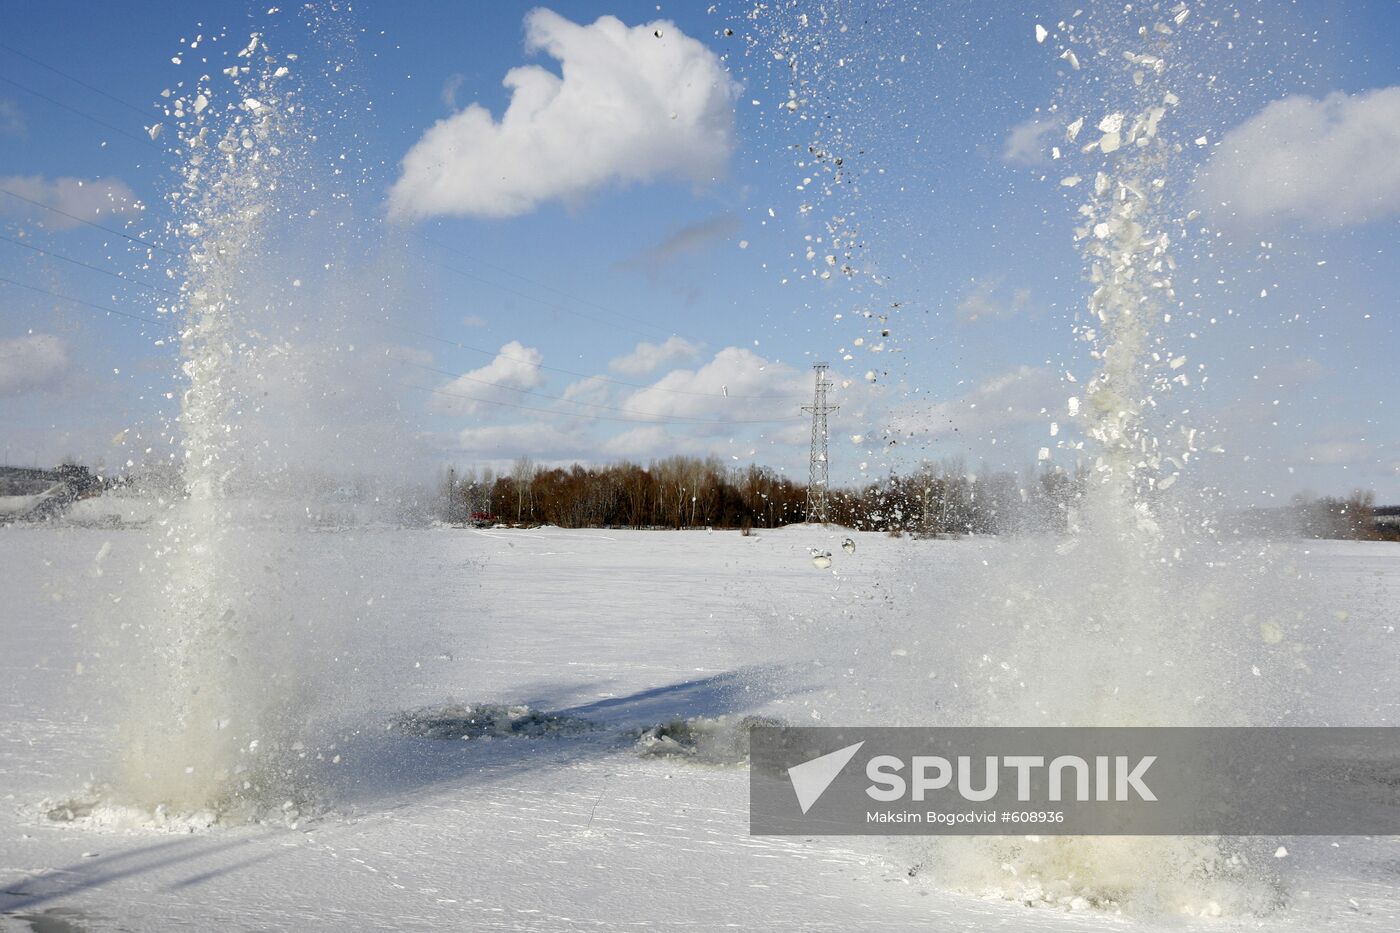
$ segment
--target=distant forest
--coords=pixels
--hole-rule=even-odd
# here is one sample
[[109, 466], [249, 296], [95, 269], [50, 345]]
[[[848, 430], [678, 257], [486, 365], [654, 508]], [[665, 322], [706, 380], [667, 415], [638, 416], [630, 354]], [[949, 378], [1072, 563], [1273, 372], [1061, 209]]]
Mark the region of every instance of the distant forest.
[[[766, 466], [729, 467], [717, 458], [674, 456], [643, 466], [626, 462], [603, 466], [542, 467], [527, 458], [518, 459], [507, 472], [452, 469], [443, 476], [439, 497], [441, 518], [453, 523], [642, 528], [770, 528], [807, 521], [807, 486]], [[1009, 472], [972, 473], [960, 462], [926, 463], [909, 475], [892, 475], [856, 488], [833, 488], [829, 494], [828, 520], [847, 528], [917, 535], [1008, 534], [1030, 531], [1063, 531], [1088, 475], [1049, 466], [1020, 475]], [[1238, 533], [1295, 534], [1315, 538], [1400, 540], [1400, 509], [1375, 507], [1372, 493], [1356, 492], [1347, 497], [1299, 497], [1289, 506], [1267, 510], [1249, 509], [1232, 512], [1231, 527]]]
[[[452, 470], [443, 479], [442, 497], [448, 522], [495, 521], [511, 524], [546, 524], [568, 527], [687, 528], [770, 528], [806, 521], [807, 486], [764, 466], [729, 467], [717, 458], [673, 456], [643, 467], [629, 462], [595, 467], [541, 468], [528, 459], [517, 460], [508, 472]], [[1069, 505], [1083, 488], [1083, 478], [1051, 469], [1022, 478], [1008, 472], [973, 475], [957, 462], [928, 464], [910, 476], [893, 476], [853, 489], [832, 489], [829, 494], [828, 520], [855, 529], [933, 534], [1008, 533], [1030, 528], [1063, 528]]]

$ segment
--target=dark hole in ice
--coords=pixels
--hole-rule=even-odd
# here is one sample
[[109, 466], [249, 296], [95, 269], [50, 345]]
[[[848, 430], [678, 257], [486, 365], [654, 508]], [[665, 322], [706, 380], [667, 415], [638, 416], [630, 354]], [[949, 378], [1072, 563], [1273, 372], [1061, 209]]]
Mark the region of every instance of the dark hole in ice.
[[405, 734], [443, 740], [456, 740], [491, 737], [524, 737], [535, 738], [558, 735], [571, 735], [591, 731], [596, 727], [592, 722], [578, 717], [538, 711], [526, 706], [511, 706], [500, 704], [450, 704], [442, 707], [425, 707], [401, 713], [393, 722], [394, 728]]

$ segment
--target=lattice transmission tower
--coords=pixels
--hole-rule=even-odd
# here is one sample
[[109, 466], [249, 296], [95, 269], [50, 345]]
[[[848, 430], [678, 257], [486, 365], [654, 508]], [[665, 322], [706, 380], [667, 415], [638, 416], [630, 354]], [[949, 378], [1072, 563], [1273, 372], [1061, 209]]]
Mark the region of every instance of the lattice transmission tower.
[[817, 521], [825, 524], [828, 520], [828, 438], [827, 415], [838, 411], [838, 406], [827, 404], [827, 391], [833, 384], [825, 377], [829, 363], [815, 363], [815, 386], [813, 403], [809, 406], [802, 406], [802, 411], [812, 413], [810, 463], [806, 518], [808, 522]]

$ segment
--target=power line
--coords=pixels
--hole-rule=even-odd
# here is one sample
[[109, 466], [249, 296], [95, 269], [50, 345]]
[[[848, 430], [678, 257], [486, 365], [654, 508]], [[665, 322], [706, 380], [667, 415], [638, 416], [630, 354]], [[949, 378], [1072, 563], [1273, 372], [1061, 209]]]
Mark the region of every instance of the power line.
[[98, 267], [62, 254], [41, 248], [0, 234], [0, 239], [20, 247], [73, 264], [116, 279], [128, 285], [135, 285], [176, 296], [179, 292], [139, 279], [129, 278], [109, 270]]
[[5, 43], [0, 42], [0, 48], [43, 68], [68, 79], [87, 90], [97, 94], [128, 108], [140, 115], [144, 118], [150, 116], [149, 111], [113, 95], [102, 89], [57, 68]]
[[0, 283], [11, 285], [34, 292], [48, 295], [55, 298], [102, 312], [141, 321], [155, 324], [174, 330], [171, 322], [90, 302], [43, 288], [0, 276]]
[[95, 222], [70, 213], [0, 186], [0, 192], [9, 196], [77, 222], [132, 241], [152, 249], [166, 253], [173, 256], [179, 254], [175, 251], [168, 248], [148, 241], [138, 236], [121, 231]]
[[51, 104], [129, 138], [135, 141], [163, 151], [149, 135], [139, 135], [80, 110], [4, 75], [0, 75], [0, 81], [13, 86]]
[[662, 331], [654, 328], [644, 330], [622, 326], [614, 322], [566, 306], [554, 301], [538, 297], [519, 290], [490, 280], [471, 272], [458, 268], [417, 252], [409, 251], [409, 255], [452, 273], [489, 286], [556, 311], [560, 311], [607, 327], [623, 329], [651, 337], [670, 336]]
[[461, 249], [447, 246], [439, 241], [423, 237], [424, 242], [446, 252], [450, 252], [486, 266], [518, 280], [578, 303], [583, 304], [612, 315], [641, 325], [651, 333], [658, 334], [663, 333], [653, 328], [650, 322], [618, 311], [607, 306], [573, 294], [543, 282], [535, 280]]

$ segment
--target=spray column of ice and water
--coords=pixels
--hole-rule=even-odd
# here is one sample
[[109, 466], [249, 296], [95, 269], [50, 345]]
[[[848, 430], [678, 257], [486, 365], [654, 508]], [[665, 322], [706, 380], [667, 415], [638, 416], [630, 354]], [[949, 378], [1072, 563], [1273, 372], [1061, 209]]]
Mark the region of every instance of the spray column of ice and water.
[[257, 630], [261, 582], [248, 569], [271, 558], [256, 559], [257, 536], [239, 525], [251, 477], [240, 427], [250, 380], [245, 372], [260, 340], [256, 308], [243, 298], [257, 273], [265, 229], [283, 172], [285, 123], [294, 111], [290, 95], [279, 87], [289, 70], [270, 56], [256, 33], [215, 83], [208, 75], [167, 105], [166, 114], [177, 126], [181, 184], [170, 196], [186, 267], [180, 293], [182, 370], [187, 382], [177, 423], [183, 447], [185, 494], [163, 519], [164, 539], [155, 549], [164, 583], [150, 637], [158, 663], [151, 671], [155, 682], [142, 684], [130, 719], [124, 767], [117, 791], [124, 802], [182, 812], [206, 810], [222, 815], [256, 808], [274, 775], [276, 688], [250, 651]]
[[[1100, 532], [1116, 531], [1134, 537], [1158, 535], [1148, 502], [1161, 462], [1160, 445], [1143, 418], [1161, 381], [1150, 379], [1150, 371], [1158, 361], [1151, 353], [1165, 309], [1174, 299], [1171, 274], [1175, 267], [1164, 222], [1163, 200], [1167, 183], [1168, 144], [1157, 136], [1158, 124], [1178, 98], [1166, 90], [1159, 99], [1134, 115], [1115, 110], [1096, 121], [1099, 136], [1083, 148], [1103, 154], [1106, 165], [1094, 175], [1091, 200], [1079, 209], [1086, 222], [1076, 231], [1086, 257], [1092, 292], [1087, 303], [1088, 321], [1076, 329], [1100, 367], [1085, 389], [1089, 404], [1082, 416], [1085, 434], [1094, 449], [1090, 492], [1085, 498]], [[1164, 61], [1156, 55], [1139, 55], [1144, 64], [1160, 72]], [[1080, 135], [1083, 117], [1068, 127], [1071, 142]]]

